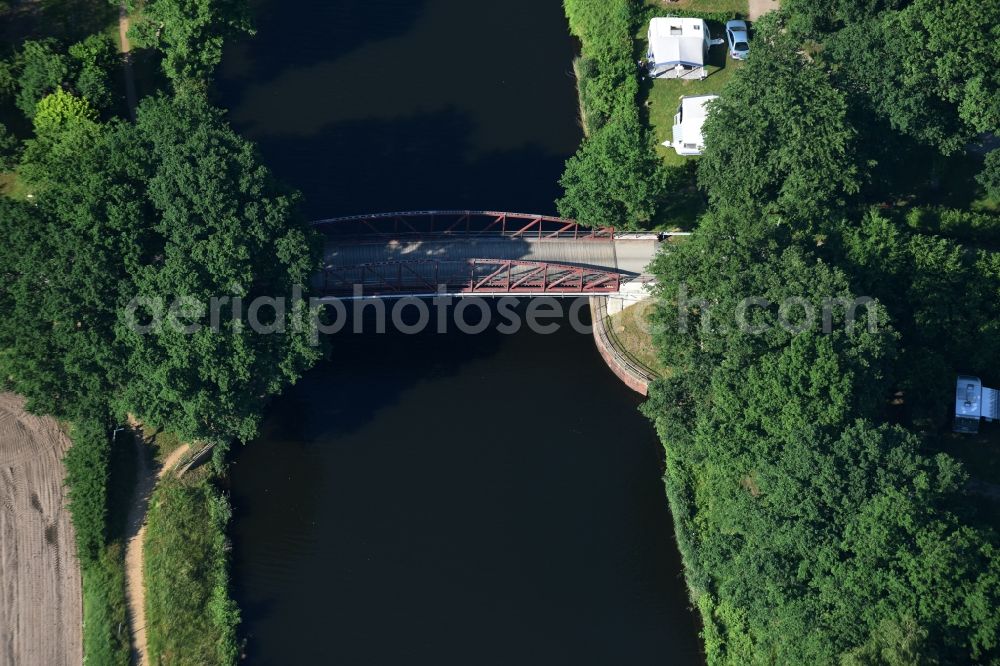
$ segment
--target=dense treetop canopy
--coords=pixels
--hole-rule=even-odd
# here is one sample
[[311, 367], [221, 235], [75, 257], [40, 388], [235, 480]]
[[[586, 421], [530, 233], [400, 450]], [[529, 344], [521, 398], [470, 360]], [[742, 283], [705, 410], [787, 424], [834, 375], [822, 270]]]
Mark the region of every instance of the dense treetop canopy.
[[226, 39], [242, 33], [252, 33], [249, 9], [246, 0], [150, 0], [143, 5], [141, 21], [135, 24], [129, 34], [138, 46], [159, 49], [164, 53], [163, 70], [176, 85], [201, 84], [208, 80], [222, 58], [223, 45]]
[[556, 204], [561, 215], [574, 218], [586, 225], [631, 228], [650, 221], [664, 196], [666, 180], [662, 165], [654, 152], [652, 134], [640, 119], [637, 107], [639, 80], [632, 54], [632, 38], [637, 18], [637, 4], [627, 0], [596, 2], [588, 0], [568, 0], [565, 4], [571, 32], [582, 40], [583, 52], [575, 64], [580, 92], [582, 123], [588, 136], [575, 156], [568, 161], [561, 182], [565, 194]]
[[1000, 3], [973, 0], [872, 0], [866, 3], [843, 0], [816, 3], [811, 0], [789, 0], [784, 6], [793, 38], [822, 41], [829, 51], [819, 57], [832, 62], [847, 84], [848, 92], [864, 96], [878, 114], [888, 119], [894, 129], [951, 155], [979, 134], [1000, 130], [1000, 74], [997, 67], [996, 45], [1000, 39]]
[[90, 394], [108, 395], [118, 407], [187, 437], [248, 439], [254, 434], [262, 402], [298, 376], [319, 354], [309, 343], [305, 312], [288, 309], [262, 318], [285, 329], [281, 334], [259, 335], [231, 317], [235, 308], [225, 309], [220, 331], [205, 329], [190, 335], [169, 324], [147, 334], [136, 333], [124, 316], [132, 303], [162, 304], [161, 318], [179, 297], [208, 304], [213, 297], [241, 297], [249, 307], [255, 297], [289, 298], [295, 285], [307, 286], [315, 261], [313, 239], [296, 212], [297, 196], [277, 186], [248, 143], [238, 137], [202, 96], [154, 97], [143, 102], [136, 125], [115, 121], [103, 125], [86, 101], [60, 90], [40, 101], [34, 118], [36, 138], [29, 140], [20, 172], [37, 190], [35, 203], [3, 202], [9, 216], [10, 242], [5, 245], [0, 268], [12, 286], [5, 300], [0, 335], [5, 350], [4, 371], [35, 406], [62, 415]]
[[[964, 491], [969, 472], [953, 457], [940, 452], [957, 371], [974, 363], [984, 375], [1000, 366], [997, 307], [1000, 257], [987, 242], [998, 225], [994, 214], [884, 203], [888, 192], [906, 202], [926, 190], [926, 171], [897, 169], [899, 164], [931, 150], [950, 155], [978, 132], [994, 129], [992, 100], [980, 99], [996, 70], [994, 56], [960, 72], [947, 52], [965, 42], [940, 23], [990, 14], [967, 3], [839, 2], [789, 2], [785, 12], [758, 23], [751, 56], [730, 82], [705, 124], [707, 150], [697, 170], [712, 207], [689, 242], [668, 246], [654, 264], [660, 302], [654, 321], [656, 342], [673, 375], [655, 385], [644, 410], [655, 422], [666, 449], [666, 483], [690, 586], [702, 616], [708, 662], [841, 664], [990, 663], [1000, 658], [1000, 539]], [[876, 41], [901, 25], [923, 57], [904, 64]], [[885, 101], [883, 88], [902, 96], [923, 62], [934, 62], [920, 100], [902, 108]], [[798, 328], [810, 307], [814, 326]], [[881, 79], [865, 78], [886, 60]], [[988, 182], [991, 158], [981, 179]]]

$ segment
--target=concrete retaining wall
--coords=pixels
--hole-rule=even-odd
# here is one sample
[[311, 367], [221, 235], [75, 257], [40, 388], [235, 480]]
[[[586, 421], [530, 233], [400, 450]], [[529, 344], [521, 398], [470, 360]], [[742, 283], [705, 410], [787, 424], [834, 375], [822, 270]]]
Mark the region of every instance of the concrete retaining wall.
[[590, 305], [595, 343], [602, 357], [614, 374], [633, 390], [644, 396], [648, 395], [648, 389], [651, 381], [656, 378], [632, 361], [624, 351], [618, 348], [609, 335], [606, 327], [607, 307], [607, 297], [591, 296]]

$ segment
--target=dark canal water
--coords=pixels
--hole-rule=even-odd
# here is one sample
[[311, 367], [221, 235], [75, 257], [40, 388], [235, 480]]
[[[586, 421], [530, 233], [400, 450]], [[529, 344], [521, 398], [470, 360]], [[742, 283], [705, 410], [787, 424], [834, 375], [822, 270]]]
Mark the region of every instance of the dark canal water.
[[[336, 335], [330, 357], [273, 405], [259, 440], [237, 453], [232, 478], [235, 589], [243, 612], [248, 662], [256, 664], [338, 664], [350, 666], [455, 665], [619, 666], [699, 663], [697, 629], [688, 605], [661, 480], [662, 454], [650, 425], [636, 410], [639, 400], [606, 369], [590, 338], [564, 326], [555, 334], [448, 333]], [[513, 0], [486, 4], [467, 0], [342, 0], [288, 4], [274, 0], [257, 6], [258, 36], [228, 50], [218, 89], [236, 127], [254, 139], [279, 177], [303, 191], [311, 217], [384, 210], [469, 207], [552, 213], [563, 162], [580, 141], [570, 69], [573, 52], [559, 0]]]

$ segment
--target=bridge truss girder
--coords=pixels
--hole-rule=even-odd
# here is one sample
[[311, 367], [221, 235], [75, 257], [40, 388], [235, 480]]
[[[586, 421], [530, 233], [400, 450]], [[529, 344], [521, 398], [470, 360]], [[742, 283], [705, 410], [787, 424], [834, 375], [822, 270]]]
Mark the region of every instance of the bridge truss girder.
[[514, 295], [523, 294], [580, 295], [618, 293], [622, 279], [619, 273], [584, 267], [544, 262], [479, 258], [460, 260], [430, 260], [396, 261], [345, 266], [325, 266], [321, 274], [319, 289], [325, 296], [335, 297], [358, 296], [398, 296], [443, 293], [453, 294]]
[[583, 227], [574, 220], [550, 216], [496, 211], [440, 210], [384, 213], [332, 218], [311, 223], [329, 234], [349, 237], [360, 236], [394, 238], [410, 236], [459, 236], [498, 235], [510, 238], [550, 240], [561, 239], [613, 241], [615, 232], [613, 227], [593, 228]]

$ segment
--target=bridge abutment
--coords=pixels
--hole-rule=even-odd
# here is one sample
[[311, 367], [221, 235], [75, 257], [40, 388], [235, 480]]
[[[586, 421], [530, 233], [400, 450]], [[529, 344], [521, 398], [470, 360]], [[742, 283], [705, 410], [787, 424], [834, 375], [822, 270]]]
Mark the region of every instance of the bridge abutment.
[[[636, 359], [632, 355], [615, 337], [609, 321], [610, 316], [608, 308], [610, 299], [606, 296], [590, 296], [590, 304], [595, 344], [603, 359], [614, 374], [630, 388], [644, 396], [648, 395], [649, 385], [659, 377]], [[636, 299], [629, 304], [631, 305], [645, 299]], [[624, 308], [619, 308], [619, 312]]]

